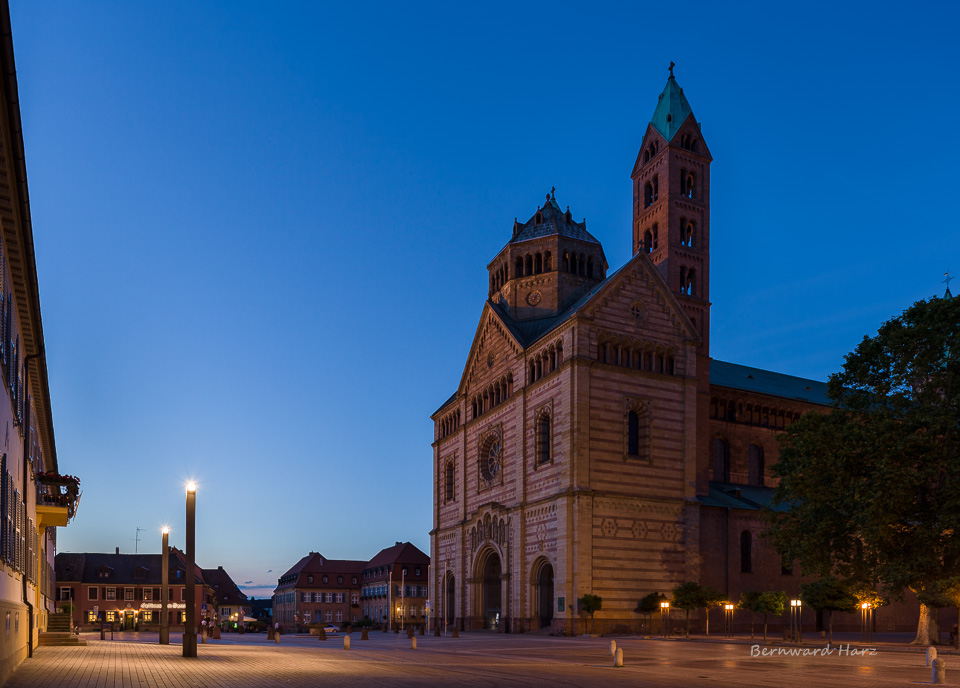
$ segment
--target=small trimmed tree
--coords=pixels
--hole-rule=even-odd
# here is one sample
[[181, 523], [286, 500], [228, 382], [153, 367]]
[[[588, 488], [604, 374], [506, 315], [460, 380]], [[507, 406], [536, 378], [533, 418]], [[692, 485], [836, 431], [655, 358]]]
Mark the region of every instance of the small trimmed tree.
[[652, 592], [640, 600], [635, 610], [635, 613], [647, 615], [647, 630], [650, 631], [651, 617], [653, 613], [657, 612], [660, 608], [660, 603], [669, 599], [664, 595], [657, 592]]
[[760, 611], [759, 604], [759, 600], [762, 594], [758, 591], [747, 591], [740, 594], [741, 598], [737, 604], [737, 608], [749, 611], [751, 614], [751, 638], [754, 638], [754, 631], [755, 615]]
[[801, 585], [801, 599], [816, 611], [826, 611], [828, 615], [828, 642], [832, 644], [832, 615], [834, 611], [847, 612], [853, 612], [857, 609], [858, 600], [849, 586], [834, 576], [828, 576], [818, 580], [807, 583]]
[[578, 606], [581, 612], [588, 613], [591, 618], [591, 634], [593, 633], [594, 627], [594, 613], [602, 608], [602, 597], [588, 593], [581, 596], [578, 600]]
[[727, 601], [727, 596], [720, 591], [709, 586], [703, 586], [701, 589], [701, 606], [705, 609], [706, 625], [706, 635], [709, 635], [709, 614], [710, 610], [721, 605]]
[[761, 594], [757, 602], [758, 612], [763, 614], [764, 624], [764, 630], [763, 639], [765, 644], [767, 641], [767, 619], [769, 613], [779, 617], [784, 613], [787, 597], [786, 592], [782, 591], [776, 592], [772, 591], [768, 591]]
[[689, 638], [689, 621], [690, 611], [704, 606], [703, 599], [703, 588], [697, 582], [683, 582], [672, 591], [673, 599], [672, 606], [685, 610], [685, 635]]

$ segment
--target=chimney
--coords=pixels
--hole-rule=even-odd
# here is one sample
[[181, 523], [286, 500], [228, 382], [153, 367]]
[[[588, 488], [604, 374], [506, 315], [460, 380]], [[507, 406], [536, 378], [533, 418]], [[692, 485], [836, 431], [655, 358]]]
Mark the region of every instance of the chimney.
[[118, 545], [116, 548], [116, 554], [118, 555], [120, 554]]

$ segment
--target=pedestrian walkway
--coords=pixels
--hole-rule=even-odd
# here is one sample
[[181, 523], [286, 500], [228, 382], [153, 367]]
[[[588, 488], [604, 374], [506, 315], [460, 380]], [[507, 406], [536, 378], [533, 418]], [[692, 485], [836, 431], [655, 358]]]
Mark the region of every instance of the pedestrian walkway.
[[[310, 636], [282, 636], [279, 645], [267, 640], [264, 634], [227, 635], [199, 646], [197, 658], [183, 658], [180, 644], [162, 645], [145, 641], [150, 636], [99, 641], [99, 634], [89, 634], [87, 647], [39, 647], [6, 684], [11, 688], [285, 688], [337, 686], [460, 687], [523, 686], [657, 686], [674, 688], [703, 684], [725, 687], [748, 685], [775, 688], [806, 688], [810, 686], [873, 687], [902, 686], [931, 680], [922, 654], [878, 651], [876, 655], [863, 655], [834, 647], [831, 653], [805, 654], [759, 656], [759, 650], [772, 648], [755, 644], [629, 639], [617, 640], [624, 653], [624, 667], [613, 668], [608, 638], [557, 638], [529, 635], [464, 634], [460, 639], [417, 636], [418, 649], [413, 650], [407, 637], [371, 632], [369, 641], [360, 641], [357, 632], [351, 636], [352, 650], [344, 650], [342, 636], [322, 641]], [[960, 684], [960, 658], [947, 657], [948, 683]]]

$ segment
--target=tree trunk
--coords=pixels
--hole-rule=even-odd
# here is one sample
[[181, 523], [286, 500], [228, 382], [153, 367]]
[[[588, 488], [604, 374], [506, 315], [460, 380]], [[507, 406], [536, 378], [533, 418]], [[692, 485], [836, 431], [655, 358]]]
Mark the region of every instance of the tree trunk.
[[751, 639], [753, 639], [755, 634], [754, 635], [755, 618], [755, 614], [752, 610], [751, 613]]
[[832, 610], [828, 610], [828, 635], [829, 633], [828, 644], [832, 644]]
[[918, 623], [917, 637], [910, 644], [926, 646], [939, 644], [939, 635], [938, 610], [922, 604], [920, 606], [920, 617]]
[[[706, 609], [705, 607], [706, 623], [706, 627], [705, 631], [706, 636], [709, 636], [709, 613], [710, 609], [708, 606]], [[960, 637], [960, 634], [958, 634], [958, 637]]]
[[686, 611], [685, 630], [685, 634], [688, 639], [689, 637], [689, 617], [690, 611], [688, 608]]
[[767, 641], [767, 613], [764, 613], [764, 621], [763, 642], [766, 643]]

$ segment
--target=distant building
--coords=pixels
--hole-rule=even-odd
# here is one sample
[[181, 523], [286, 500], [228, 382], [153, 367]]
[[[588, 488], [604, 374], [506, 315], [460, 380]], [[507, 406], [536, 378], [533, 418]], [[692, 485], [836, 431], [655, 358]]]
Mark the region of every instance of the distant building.
[[264, 599], [250, 598], [251, 611], [251, 615], [259, 621], [268, 624], [272, 624], [273, 610], [273, 597]]
[[[84, 627], [95, 627], [102, 623], [111, 623], [128, 630], [155, 630], [160, 628], [162, 568], [162, 554], [122, 554], [118, 551], [113, 554], [91, 553], [61, 553], [56, 555], [57, 598], [61, 601], [71, 601], [75, 608], [73, 613], [74, 623]], [[186, 609], [185, 588], [187, 572], [185, 556], [178, 548], [170, 548], [169, 573], [170, 601], [168, 605], [168, 622], [171, 630], [182, 630]], [[194, 572], [196, 583], [195, 594], [196, 620], [216, 620], [215, 590], [205, 582], [202, 571], [198, 566]]]
[[75, 514], [79, 496], [79, 482], [71, 476], [61, 475], [55, 443], [28, 187], [18, 90], [8, 1], [2, 0], [0, 7], [0, 167], [0, 381], [0, 427], [7, 429], [0, 464], [0, 570], [0, 618], [5, 617], [5, 631], [0, 634], [0, 684], [4, 683], [25, 658], [31, 655], [55, 610], [54, 577], [55, 527], [66, 525]]
[[364, 566], [362, 573], [362, 589], [361, 593], [363, 616], [378, 622], [392, 625], [415, 624], [425, 624], [427, 618], [429, 557], [410, 543], [397, 542], [394, 546], [382, 550]]
[[252, 607], [247, 595], [242, 592], [221, 565], [215, 569], [203, 569], [202, 572], [207, 586], [213, 589], [214, 601], [216, 612], [214, 619], [222, 625], [237, 623], [242, 623], [244, 616], [252, 616]]
[[399, 542], [380, 552], [370, 561], [338, 560], [328, 559], [315, 552], [311, 552], [280, 577], [273, 598], [273, 621], [288, 629], [302, 628], [308, 624], [325, 623], [341, 624], [358, 622], [366, 618], [381, 623], [399, 623], [402, 615], [405, 623], [424, 623], [426, 619], [428, 556], [411, 544]]
[[327, 559], [317, 552], [311, 552], [280, 577], [274, 594], [273, 615], [275, 623], [279, 623], [286, 629], [299, 628], [312, 623], [357, 623], [360, 619], [359, 599], [360, 585], [360, 574], [366, 562], [360, 561]]

